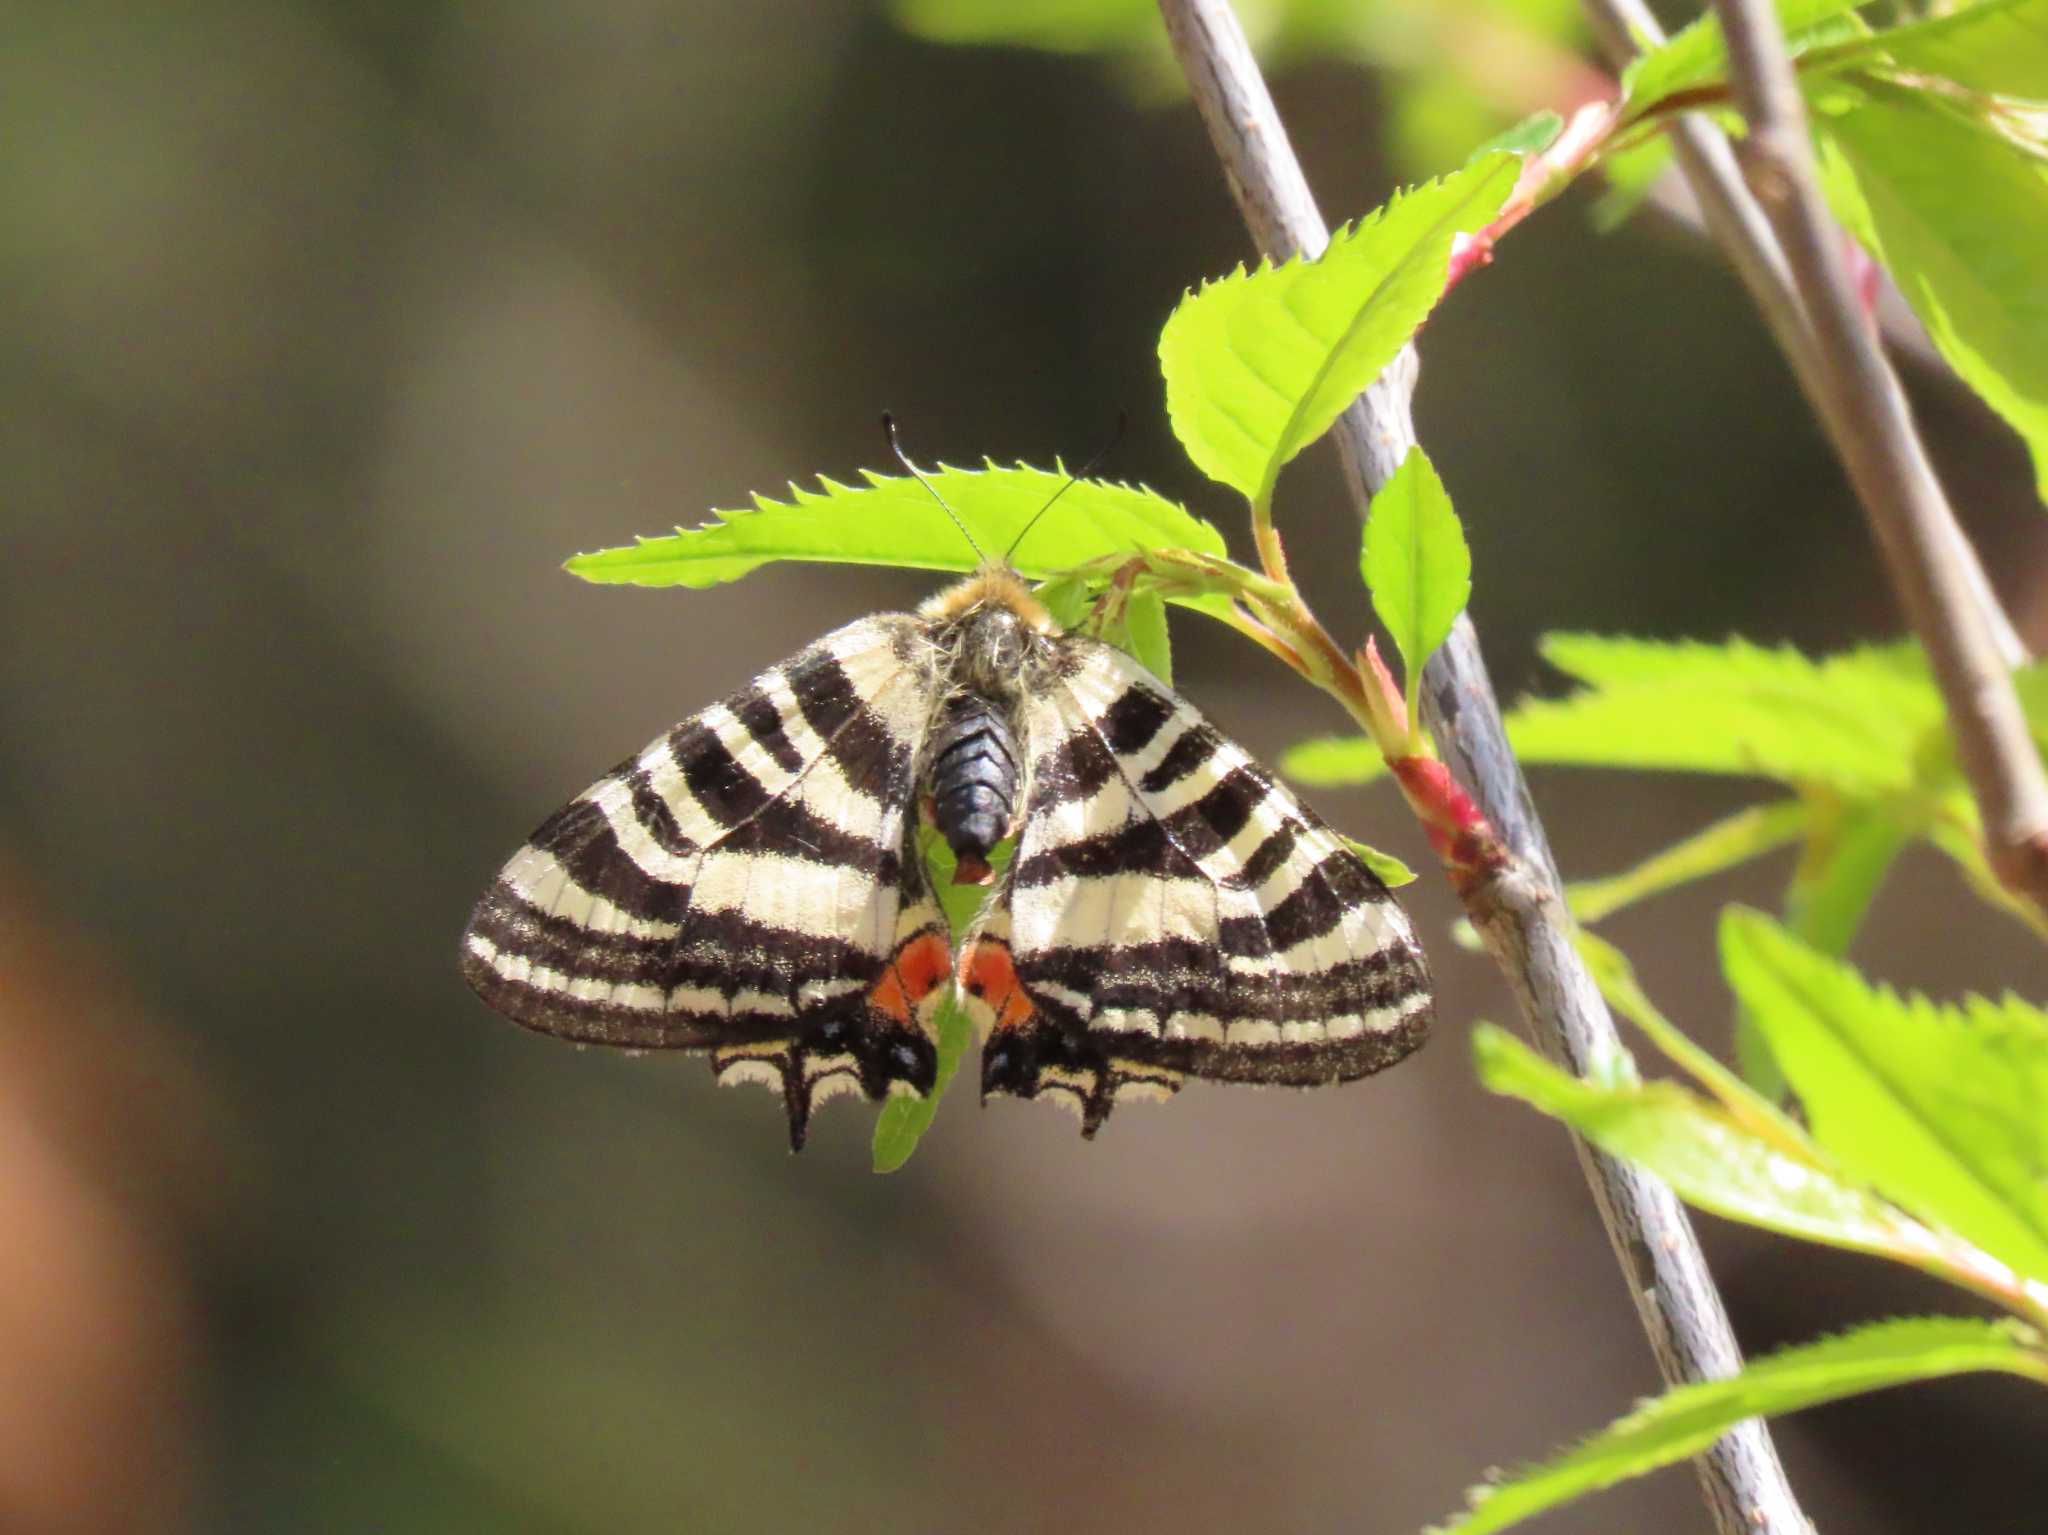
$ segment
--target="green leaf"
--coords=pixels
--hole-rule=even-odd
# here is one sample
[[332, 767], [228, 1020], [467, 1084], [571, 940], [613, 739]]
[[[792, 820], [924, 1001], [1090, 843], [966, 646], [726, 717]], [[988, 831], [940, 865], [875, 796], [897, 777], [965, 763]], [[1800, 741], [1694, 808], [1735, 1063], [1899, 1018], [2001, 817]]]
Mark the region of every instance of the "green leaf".
[[1933, 820], [1925, 829], [1929, 842], [1951, 859], [1974, 893], [1986, 903], [2028, 926], [2038, 936], [2048, 941], [2048, 916], [2006, 887], [1988, 862], [1973, 805], [1962, 795], [1960, 808], [1968, 814]]
[[1662, 1015], [1639, 985], [1631, 965], [1617, 947], [1581, 929], [1574, 941], [1608, 1005], [1647, 1034], [1659, 1050], [1716, 1101], [1737, 1126], [1770, 1147], [1804, 1165], [1828, 1168], [1830, 1160], [1801, 1126], [1778, 1107], [1778, 1094], [1769, 1094], [1734, 1073]]
[[1396, 889], [1411, 883], [1417, 878], [1415, 872], [1400, 859], [1368, 844], [1346, 836], [1340, 838], [1371, 870], [1389, 889]]
[[[1589, 686], [1564, 699], [1524, 701], [1506, 716], [1508, 739], [1523, 762], [1752, 775], [1869, 797], [1910, 788], [1925, 790], [1927, 742], [1942, 740], [1944, 712], [1918, 652], [1910, 646], [1869, 647], [1818, 660], [1737, 640], [1718, 645], [1552, 633], [1541, 642], [1546, 659]], [[1301, 742], [1281, 755], [1282, 771], [1310, 787], [1367, 783], [1385, 771], [1371, 742], [1363, 737], [1330, 737]]]
[[[1786, 920], [1795, 935], [1832, 955], [1846, 954], [1886, 875], [1916, 831], [1924, 829], [1924, 823], [1908, 820], [1902, 806], [1894, 802], [1839, 801], [1826, 794], [1806, 796], [1811, 811], [1805, 848], [1789, 882], [1784, 900]], [[1761, 1092], [1780, 1101], [1789, 1087], [1764, 1034], [1747, 1007], [1737, 1006], [1735, 1021], [1736, 1051], [1746, 1079]]]
[[1577, 1448], [1545, 1464], [1519, 1472], [1504, 1482], [1471, 1490], [1471, 1511], [1440, 1528], [1463, 1535], [1485, 1535], [1585, 1494], [1699, 1454], [1735, 1424], [1752, 1417], [1777, 1415], [1895, 1385], [1978, 1371], [1999, 1371], [2048, 1384], [2048, 1366], [2039, 1337], [2018, 1324], [1963, 1318], [1927, 1318], [1881, 1322], [1756, 1360], [1734, 1377], [1682, 1386], [1647, 1402]]
[[872, 1170], [880, 1175], [896, 1171], [906, 1164], [935, 1117], [939, 1101], [957, 1072], [972, 1033], [972, 1024], [951, 991], [941, 1002], [935, 1021], [938, 1033], [937, 1074], [933, 1092], [925, 1098], [892, 1096], [885, 1101], [876, 1121], [871, 1146]]
[[1508, 121], [1498, 101], [1476, 88], [1469, 75], [1452, 68], [1416, 67], [1420, 60], [1412, 57], [1392, 69], [1379, 72], [1376, 82], [1381, 93], [1380, 134], [1387, 160], [1401, 180], [1423, 179], [1447, 167], [1462, 164], [1482, 153], [1510, 148], [1493, 142]]
[[2025, 98], [2048, 98], [2048, 0], [1987, 0], [1952, 12], [1873, 34], [1840, 62], [1864, 65], [1881, 53], [1897, 68], [1918, 74], [1942, 77], [1971, 90]]
[[1386, 776], [1388, 770], [1382, 752], [1368, 736], [1327, 736], [1312, 738], [1286, 748], [1277, 760], [1281, 773], [1307, 787], [1337, 787], [1363, 785]]
[[1730, 909], [1721, 923], [1721, 950], [1727, 978], [1753, 1016], [1805, 1108], [1816, 1139], [1849, 1171], [1923, 1219], [1952, 1229], [2024, 1276], [2048, 1281], [2048, 1014], [2011, 997], [1997, 1003], [1973, 996], [1959, 1008], [1870, 987], [1852, 968], [1805, 945], [1761, 913]]
[[[1943, 356], [1966, 382], [2023, 437], [2033, 457], [2038, 494], [2048, 500], [2048, 283], [2041, 280], [2041, 252], [2048, 249], [2048, 160], [2022, 149], [1988, 122], [1967, 116], [1932, 93], [1867, 83], [1862, 105], [1825, 122], [1826, 184], [1837, 212], [1893, 277]], [[1854, 180], [1853, 196], [1843, 185], [1845, 174]]]
[[[1627, 106], [1624, 121], [1638, 118], [1649, 108], [1677, 93], [1723, 83], [1727, 74], [1727, 51], [1718, 18], [1709, 12], [1671, 36], [1666, 42], [1644, 52], [1623, 72], [1622, 87]], [[1792, 56], [1796, 58], [1816, 44], [1840, 37], [1838, 30], [1822, 25], [1855, 9], [1866, 0], [1779, 0], [1776, 10]]]
[[2015, 694], [2036, 743], [2048, 754], [2048, 661], [2037, 660], [2017, 668], [2011, 675]]
[[1534, 113], [1483, 143], [1468, 155], [1467, 164], [1492, 153], [1505, 152], [1526, 156], [1540, 153], [1553, 143], [1564, 126], [1564, 119], [1557, 112], [1545, 109]]
[[[948, 921], [951, 937], [955, 948], [979, 912], [991, 887], [955, 882], [956, 859], [950, 847], [934, 826], [923, 822], [918, 829], [919, 854], [938, 902]], [[1014, 851], [1014, 839], [1006, 838], [991, 850], [988, 861], [992, 874], [999, 879]]]
[[1916, 828], [1906, 823], [1899, 810], [1889, 805], [1852, 803], [1814, 814], [1809, 830], [1807, 847], [1787, 888], [1786, 917], [1796, 935], [1831, 955], [1845, 954], [1859, 929], [1880, 884]]
[[[937, 1073], [933, 1092], [925, 1098], [894, 1096], [885, 1101], [876, 1122], [871, 1145], [872, 1167], [877, 1174], [897, 1171], [907, 1162], [936, 1115], [938, 1104], [957, 1071], [973, 1028], [950, 983], [934, 1020], [938, 1034]], [[946, 915], [955, 947], [978, 913], [991, 887], [954, 883], [956, 860], [945, 840], [929, 825], [919, 826], [918, 850], [939, 904]], [[1006, 839], [990, 852], [989, 865], [998, 880], [1014, 855], [1014, 839]]]
[[1064, 630], [1088, 632], [1128, 653], [1170, 686], [1172, 661], [1165, 600], [1157, 588], [1142, 588], [1131, 593], [1120, 609], [1120, 619], [1095, 625], [1092, 621], [1098, 612], [1093, 584], [1086, 572], [1061, 576], [1038, 587], [1034, 593]]
[[1601, 1150], [1635, 1162], [1664, 1179], [1686, 1202], [1733, 1220], [1816, 1242], [1880, 1255], [1904, 1256], [1914, 1228], [1878, 1196], [1837, 1176], [1824, 1163], [1794, 1154], [1751, 1133], [1724, 1109], [1669, 1081], [1602, 1085], [1577, 1078], [1544, 1060], [1521, 1041], [1489, 1024], [1474, 1032], [1473, 1048], [1481, 1082], [1491, 1091], [1511, 1095], [1568, 1124]]
[[[718, 511], [714, 523], [570, 559], [567, 569], [590, 582], [700, 588], [732, 581], [774, 560], [869, 564], [964, 572], [980, 565], [975, 550], [925, 488], [913, 479], [863, 472], [864, 485], [847, 485], [822, 479], [816, 491], [793, 486], [787, 503], [756, 495], [752, 510]], [[1226, 547], [1216, 530], [1178, 505], [1141, 487], [1089, 480], [1072, 483], [1064, 471], [989, 465], [980, 471], [942, 466], [928, 477], [989, 556], [1001, 556], [1025, 525], [1060, 494], [1012, 559], [1020, 574], [1040, 578], [1089, 560], [1162, 548], [1185, 548], [1221, 556]]]
[[1443, 292], [1453, 237], [1484, 227], [1498, 212], [1515, 182], [1520, 161], [1501, 153], [1396, 197], [1369, 217], [1336, 233], [1321, 257], [1233, 273], [1186, 297], [1166, 323], [1159, 342], [1169, 415], [1183, 446], [1201, 470], [1263, 505], [1283, 465], [1314, 441], [1374, 379], [1420, 326]]
[[[1170, 49], [1155, 0], [893, 0], [889, 8], [904, 29], [934, 42], [1028, 47], [1062, 54], [1107, 56], [1139, 100], [1150, 103], [1185, 95], [1186, 85]], [[1250, 44], [1269, 70], [1300, 58], [1350, 60], [1364, 65], [1415, 70], [1440, 53], [1441, 45], [1407, 19], [1392, 28], [1376, 9], [1353, 0], [1242, 0], [1235, 6]], [[1571, 41], [1571, 29], [1552, 19], [1557, 15], [1575, 19], [1575, 10], [1552, 0], [1487, 0], [1488, 12], [1507, 10], [1518, 32], [1537, 31]]]
[[1798, 840], [1808, 825], [1809, 808], [1796, 797], [1746, 809], [1721, 820], [1650, 857], [1622, 874], [1572, 884], [1566, 892], [1573, 913], [1582, 923], [1593, 924], [1634, 903], [1695, 880], [1717, 874]]
[[1774, 1104], [1784, 1102], [1790, 1093], [1789, 1085], [1771, 1050], [1766, 1037], [1747, 1010], [1738, 1006], [1735, 1011], [1733, 1048], [1741, 1079], [1751, 1090]]
[[1090, 53], [1133, 47], [1156, 35], [1159, 29], [1158, 13], [1149, 0], [1035, 0], [1021, 7], [1012, 0], [894, 0], [891, 8], [900, 27], [931, 41], [954, 44], [1007, 44], [1063, 53]]
[[1072, 631], [1083, 627], [1091, 613], [1093, 601], [1090, 583], [1084, 573], [1071, 573], [1056, 577], [1037, 586], [1033, 593], [1063, 630]]
[[1173, 687], [1173, 637], [1166, 631], [1166, 600], [1156, 592], [1138, 592], [1132, 596], [1130, 604], [1124, 611], [1124, 624], [1131, 636], [1131, 653], [1142, 667], [1169, 687]]
[[1547, 660], [1589, 686], [1569, 699], [1523, 703], [1509, 717], [1509, 738], [1527, 761], [1752, 775], [1867, 794], [1903, 789], [1916, 783], [1917, 753], [1927, 735], [1942, 728], [1943, 709], [1917, 651], [1902, 646], [1861, 649], [1816, 661], [1788, 649], [1765, 649], [1737, 640], [1716, 646], [1553, 634], [1541, 643]]
[[1673, 153], [1669, 136], [1660, 132], [1640, 143], [1601, 157], [1597, 165], [1608, 183], [1592, 207], [1589, 217], [1597, 233], [1612, 233], [1636, 213], [1647, 198], [1655, 182], [1671, 164]]
[[1363, 536], [1361, 571], [1381, 623], [1390, 633], [1404, 661], [1409, 718], [1416, 718], [1421, 671], [1431, 654], [1444, 641], [1471, 593], [1471, 556], [1449, 498], [1426, 453], [1419, 446], [1410, 449], [1402, 464], [1373, 497]]

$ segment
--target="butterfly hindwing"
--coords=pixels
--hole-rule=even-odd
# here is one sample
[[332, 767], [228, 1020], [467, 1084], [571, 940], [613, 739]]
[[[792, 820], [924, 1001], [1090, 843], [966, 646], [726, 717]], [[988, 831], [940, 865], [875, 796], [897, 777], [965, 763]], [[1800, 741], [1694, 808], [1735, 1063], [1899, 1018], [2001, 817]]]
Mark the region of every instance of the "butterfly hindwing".
[[574, 1040], [630, 1047], [707, 1050], [720, 1081], [762, 1080], [784, 1092], [793, 1144], [801, 1144], [813, 1103], [836, 1090], [930, 1092], [935, 1070], [933, 1017], [950, 964], [947, 930], [914, 847], [917, 752], [940, 687], [918, 619], [887, 614], [850, 624], [673, 730], [593, 785], [538, 829], [479, 902], [464, 938], [463, 973], [487, 1003], [529, 1027]]
[[1431, 1014], [1426, 966], [1404, 916], [1382, 883], [1342, 841], [1242, 750], [1128, 656], [1094, 640], [1062, 635], [1048, 684], [1023, 699], [1022, 725], [1030, 762], [1015, 856], [957, 965], [963, 991], [984, 1037], [984, 1093], [1054, 1094], [1077, 1105], [1091, 1135], [1119, 1098], [1167, 1095], [1186, 1077], [1306, 1086], [1353, 1079], [1389, 1066], [1423, 1042]]

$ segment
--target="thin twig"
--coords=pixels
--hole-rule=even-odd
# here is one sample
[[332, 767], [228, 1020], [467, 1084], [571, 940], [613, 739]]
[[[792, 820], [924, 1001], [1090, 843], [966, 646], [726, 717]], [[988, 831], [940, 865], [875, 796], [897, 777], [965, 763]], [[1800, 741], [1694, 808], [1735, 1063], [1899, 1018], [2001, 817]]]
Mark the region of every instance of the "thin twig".
[[[1509, 981], [1528, 1029], [1546, 1053], [1576, 1072], [1615, 1057], [1621, 1048], [1609, 1012], [1576, 952], [1550, 849], [1506, 737], [1473, 627], [1463, 616], [1424, 673], [1423, 713], [1448, 761], [1517, 858], [1517, 869], [1478, 888], [1467, 910]], [[1169, 35], [1254, 241], [1274, 259], [1322, 250], [1328, 239], [1324, 224], [1238, 22], [1225, 0], [1159, 0]], [[1725, 1377], [1741, 1368], [1741, 1355], [1689, 1219], [1666, 1185], [1640, 1170], [1596, 1152], [1574, 1137], [1595, 1197], [1664, 1375], [1674, 1383]], [[1808, 1528], [1759, 1419], [1730, 1432], [1699, 1460], [1708, 1500], [1722, 1535], [1804, 1535]], [[1339, 421], [1334, 430], [1360, 514], [1416, 441], [1409, 405], [1419, 363], [1409, 346]]]
[[[1673, 121], [1667, 129], [1678, 164], [1693, 192], [1704, 226], [1736, 271], [1788, 361], [1809, 404], [1821, 414], [1824, 388], [1821, 357], [1797, 290], [1769, 222], [1747, 191], [1726, 136], [1705, 117], [1690, 114]], [[1617, 69], [1633, 60], [1640, 46], [1653, 46], [1665, 39], [1661, 28], [1643, 0], [1584, 0], [1584, 7], [1605, 52]], [[2028, 659], [2025, 646], [1999, 603], [1974, 549], [1951, 518], [1944, 538], [1953, 567], [1970, 587], [1974, 601], [1985, 617], [2006, 668], [2016, 667]]]
[[1926, 652], [1945, 703], [1959, 761], [1979, 807], [1988, 859], [2006, 886], [2048, 913], [2048, 781], [2011, 684], [2008, 665], [1968, 567], [1958, 560], [1959, 528], [1916, 432], [1902, 389], [1872, 335], [1844, 259], [1843, 236], [1828, 214], [1817, 183], [1803, 101], [1778, 22], [1767, 0], [1714, 0], [1728, 44], [1731, 83], [1750, 129], [1736, 154], [1751, 191], [1775, 230], [1807, 321], [1813, 347], [1813, 392], [1824, 425], [1854, 485], [1906, 617]]

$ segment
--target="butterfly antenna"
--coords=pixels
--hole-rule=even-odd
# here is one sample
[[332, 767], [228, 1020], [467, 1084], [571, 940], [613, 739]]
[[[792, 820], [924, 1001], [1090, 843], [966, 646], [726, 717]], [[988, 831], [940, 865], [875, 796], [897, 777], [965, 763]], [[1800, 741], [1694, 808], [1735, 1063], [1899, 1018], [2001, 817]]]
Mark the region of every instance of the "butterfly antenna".
[[1071, 474], [1065, 482], [1030, 519], [1012, 542], [1004, 556], [1004, 564], [1009, 564], [1014, 552], [1035, 525], [1068, 490], [1088, 475], [1121, 443], [1128, 426], [1128, 412], [1120, 409], [1115, 430], [1109, 440], [1093, 454], [1080, 470]]
[[981, 562], [986, 563], [986, 555], [964, 522], [945, 500], [927, 476], [914, 464], [901, 447], [892, 414], [884, 411], [881, 421], [885, 436], [892, 453], [908, 472], [922, 484], [962, 533]]

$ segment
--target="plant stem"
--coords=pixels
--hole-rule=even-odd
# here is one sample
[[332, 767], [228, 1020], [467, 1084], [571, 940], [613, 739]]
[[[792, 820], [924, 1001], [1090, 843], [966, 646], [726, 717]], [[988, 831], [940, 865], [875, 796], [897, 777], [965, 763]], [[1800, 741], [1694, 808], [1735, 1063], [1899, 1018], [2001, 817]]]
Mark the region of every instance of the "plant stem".
[[[1667, 125], [1677, 160], [1698, 203], [1706, 229], [1733, 266], [1787, 360], [1809, 404], [1820, 414], [1823, 388], [1821, 360], [1799, 296], [1770, 225], [1747, 190], [1726, 138], [1707, 118], [1684, 115]], [[1612, 63], [1622, 67], [1635, 57], [1639, 43], [1652, 47], [1664, 40], [1663, 30], [1643, 0], [1583, 0], [1587, 15]], [[1945, 536], [1955, 571], [1968, 585], [1990, 628], [2005, 666], [2016, 667], [2028, 659], [2026, 649], [2000, 605], [1971, 545], [1952, 521]]]
[[[1424, 672], [1423, 713], [1450, 764], [1515, 856], [1515, 867], [1468, 890], [1467, 911], [1515, 993], [1525, 1024], [1546, 1054], [1575, 1072], [1620, 1050], [1612, 1020], [1573, 943], [1549, 845], [1507, 741], [1473, 626], [1463, 615]], [[1254, 240], [1273, 259], [1321, 251], [1328, 239], [1324, 224], [1241, 29], [1225, 0], [1159, 0], [1169, 35]], [[1577, 1142], [1581, 1160], [1664, 1376], [1675, 1383], [1724, 1377], [1740, 1369], [1741, 1355], [1686, 1212], [1662, 1181]], [[1722, 1535], [1806, 1535], [1807, 1529], [1761, 1420], [1725, 1435], [1698, 1463]], [[1418, 364], [1413, 346], [1406, 348], [1334, 427], [1359, 514], [1416, 442], [1409, 406]]]
[[1271, 519], [1271, 497], [1269, 491], [1251, 500], [1251, 516], [1254, 538], [1263, 571], [1269, 580], [1288, 586], [1292, 585], [1282, 543]]
[[2048, 781], [2012, 687], [2009, 670], [1971, 568], [1957, 551], [1967, 547], [1916, 431], [1901, 388], [1878, 347], [1844, 260], [1844, 236], [1829, 216], [1817, 183], [1804, 105], [1778, 22], [1766, 0], [1714, 0], [1728, 44], [1731, 85], [1751, 130], [1736, 154], [1752, 193], [1776, 231], [1812, 340], [1813, 393], [1824, 425], [1857, 491], [1899, 602], [1927, 654], [1945, 703], [1960, 763], [1981, 811], [1989, 861], [2005, 886], [2048, 913]]

